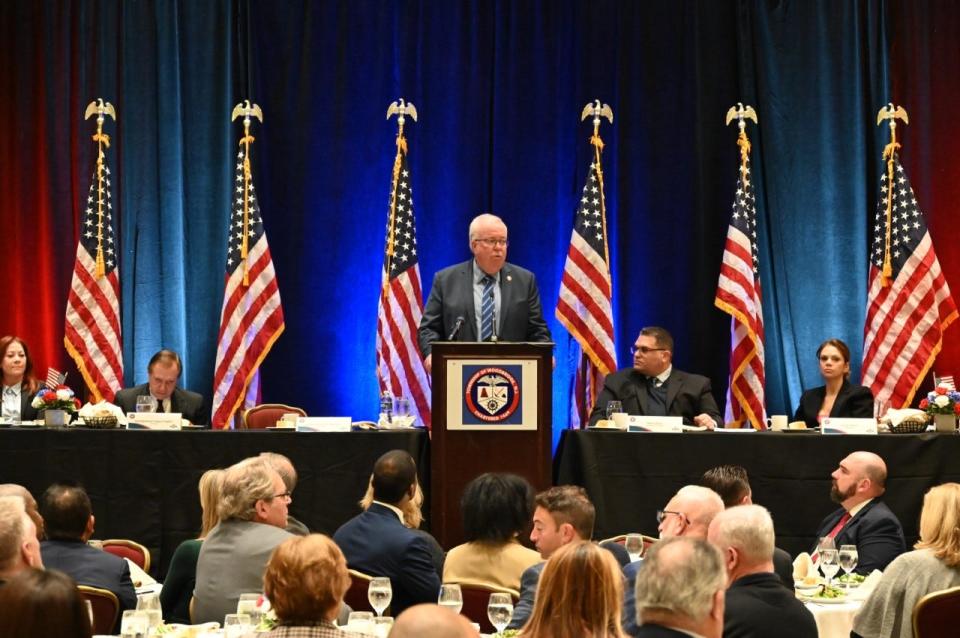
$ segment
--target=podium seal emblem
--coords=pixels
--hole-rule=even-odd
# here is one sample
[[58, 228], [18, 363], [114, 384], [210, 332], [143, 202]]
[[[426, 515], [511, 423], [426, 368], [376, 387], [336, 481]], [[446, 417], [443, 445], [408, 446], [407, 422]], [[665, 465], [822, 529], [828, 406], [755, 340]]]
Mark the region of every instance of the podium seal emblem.
[[515, 377], [505, 369], [498, 367], [485, 367], [475, 372], [469, 379], [465, 386], [465, 402], [468, 410], [475, 418], [488, 422], [495, 423], [503, 421], [511, 416], [516, 410], [519, 404], [520, 394], [520, 386]]

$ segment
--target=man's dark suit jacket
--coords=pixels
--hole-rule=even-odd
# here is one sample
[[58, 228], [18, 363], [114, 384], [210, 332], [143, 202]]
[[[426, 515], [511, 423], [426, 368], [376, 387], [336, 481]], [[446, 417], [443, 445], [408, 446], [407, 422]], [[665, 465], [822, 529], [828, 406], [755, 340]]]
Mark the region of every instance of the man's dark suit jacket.
[[[446, 341], [455, 326], [458, 318], [463, 316], [464, 320], [454, 341], [479, 341], [476, 326], [477, 314], [474, 305], [473, 270], [474, 259], [440, 270], [435, 276], [418, 331], [418, 339], [422, 356], [430, 356], [433, 341]], [[506, 262], [500, 271], [500, 282], [501, 306], [497, 319], [499, 340], [506, 342], [542, 342], [551, 341], [550, 331], [543, 318], [540, 297], [535, 277], [530, 271]]]
[[[851, 384], [845, 379], [836, 399], [829, 416], [833, 418], [872, 418], [874, 414], [874, 398], [870, 389], [864, 386]], [[806, 391], [802, 394], [801, 399], [793, 420], [806, 422], [808, 428], [817, 428], [819, 424], [817, 418], [826, 393], [826, 386], [821, 386]]]
[[[197, 425], [209, 425], [210, 416], [207, 410], [203, 395], [177, 387], [174, 390], [170, 398], [170, 412], [182, 413], [182, 417]], [[116, 393], [113, 403], [122, 409], [124, 413], [136, 412], [137, 396], [150, 396], [149, 385], [143, 384], [135, 387], [123, 389]]]
[[391, 614], [394, 618], [408, 607], [419, 603], [436, 602], [441, 582], [435, 566], [430, 544], [423, 535], [405, 527], [395, 512], [377, 503], [373, 503], [368, 510], [348, 521], [337, 530], [333, 538], [344, 554], [349, 568], [373, 576], [390, 577], [393, 595], [390, 606]]
[[106, 589], [116, 594], [120, 604], [118, 619], [115, 629], [119, 629], [119, 619], [125, 609], [135, 609], [137, 600], [128, 565], [124, 559], [88, 545], [81, 541], [55, 541], [49, 540], [41, 542], [41, 556], [45, 568], [63, 571], [74, 579], [78, 584]]
[[[895, 558], [907, 550], [901, 524], [892, 511], [881, 500], [873, 499], [862, 508], [841, 530], [833, 539], [838, 550], [842, 544], [852, 544], [857, 546], [858, 562], [854, 572], [867, 575], [875, 569], [883, 570]], [[845, 512], [845, 508], [839, 508], [824, 519], [819, 525], [816, 537], [818, 539], [829, 534]]]
[[778, 576], [773, 573], [758, 573], [741, 577], [732, 583], [726, 591], [723, 638], [817, 638], [818, 632], [814, 617], [796, 597], [793, 592], [784, 587]]
[[[682, 416], [686, 425], [693, 425], [693, 417], [703, 413], [708, 414], [716, 423], [718, 427], [722, 427], [723, 421], [712, 393], [710, 380], [703, 376], [689, 373], [673, 368], [667, 383], [667, 416]], [[608, 400], [621, 400], [624, 413], [632, 415], [647, 415], [647, 378], [631, 367], [607, 376], [590, 417], [589, 425], [594, 426], [598, 420], [605, 418], [605, 411]]]

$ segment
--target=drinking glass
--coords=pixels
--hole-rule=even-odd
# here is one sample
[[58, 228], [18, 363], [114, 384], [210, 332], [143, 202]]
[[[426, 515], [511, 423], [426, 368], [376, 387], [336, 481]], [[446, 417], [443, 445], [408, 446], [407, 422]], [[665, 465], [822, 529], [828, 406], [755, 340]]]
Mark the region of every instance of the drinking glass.
[[624, 546], [630, 556], [631, 562], [635, 562], [641, 558], [643, 551], [643, 539], [641, 534], [635, 533], [631, 533], [626, 535]]
[[354, 611], [348, 615], [347, 629], [354, 632], [369, 635], [374, 632], [374, 616], [372, 612]]
[[238, 614], [245, 614], [249, 616], [251, 625], [255, 627], [259, 625], [263, 614], [259, 607], [261, 597], [261, 593], [244, 593], [239, 596], [236, 612]]
[[158, 626], [162, 623], [162, 612], [158, 593], [154, 592], [151, 592], [140, 595], [137, 599], [136, 610], [144, 612], [148, 618], [149, 628], [152, 629]]
[[[841, 545], [838, 555], [839, 559], [839, 564], [845, 575], [846, 574], [851, 574], [856, 567], [858, 562], [858, 553], [856, 545]], [[849, 583], [847, 583], [845, 588], [849, 588]]]
[[814, 568], [819, 570], [821, 562], [821, 557], [823, 550], [836, 549], [834, 538], [827, 536], [820, 538], [815, 553], [816, 559], [814, 562]]
[[612, 400], [607, 402], [605, 410], [605, 418], [608, 420], [612, 420], [613, 413], [621, 413], [623, 410], [621, 401]]
[[510, 622], [513, 612], [513, 602], [510, 594], [502, 593], [491, 593], [489, 599], [487, 610], [488, 618], [493, 626], [496, 628], [498, 634], [503, 632], [506, 627]]
[[462, 608], [463, 603], [462, 596], [462, 592], [459, 584], [442, 584], [438, 599], [438, 603], [441, 607], [445, 607], [459, 614]]
[[156, 400], [151, 396], [138, 396], [136, 400], [136, 410], [138, 413], [147, 412], [156, 412]]
[[828, 587], [832, 584], [832, 579], [836, 574], [840, 568], [838, 554], [838, 550], [834, 549], [823, 549], [820, 553], [820, 568], [827, 580]]
[[123, 612], [121, 622], [121, 630], [120, 634], [121, 638], [145, 638], [149, 630], [149, 618], [145, 611], [132, 610], [128, 609]]
[[394, 397], [394, 416], [403, 418], [409, 416], [410, 412], [410, 403], [408, 398], [400, 396]]
[[376, 612], [378, 617], [382, 616], [383, 612], [389, 605], [392, 599], [392, 591], [391, 582], [388, 577], [375, 577], [370, 582], [368, 586], [368, 600]]
[[379, 638], [386, 638], [388, 637], [394, 623], [393, 617], [389, 616], [381, 616], [373, 618], [373, 624], [374, 628], [373, 635]]
[[224, 620], [224, 638], [242, 638], [252, 630], [251, 620], [249, 614], [242, 614], [236, 613], [234, 614], [226, 614]]

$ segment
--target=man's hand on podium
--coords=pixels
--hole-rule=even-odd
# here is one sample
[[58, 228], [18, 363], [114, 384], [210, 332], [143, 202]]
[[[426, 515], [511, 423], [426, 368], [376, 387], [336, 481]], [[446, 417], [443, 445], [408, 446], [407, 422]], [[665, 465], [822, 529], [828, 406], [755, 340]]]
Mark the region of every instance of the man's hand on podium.
[[423, 362], [426, 373], [430, 375], [432, 368], [432, 354], [426, 357]]

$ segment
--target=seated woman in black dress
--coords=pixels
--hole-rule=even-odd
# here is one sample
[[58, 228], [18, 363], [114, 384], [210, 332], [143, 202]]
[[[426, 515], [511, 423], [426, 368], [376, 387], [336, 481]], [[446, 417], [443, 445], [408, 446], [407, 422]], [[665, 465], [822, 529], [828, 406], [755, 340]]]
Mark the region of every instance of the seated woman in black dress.
[[874, 399], [871, 390], [864, 386], [851, 384], [849, 380], [850, 366], [850, 350], [844, 342], [838, 339], [829, 339], [818, 347], [817, 354], [821, 373], [827, 385], [808, 390], [803, 393], [793, 421], [804, 421], [809, 428], [816, 428], [821, 420], [826, 417], [841, 418], [873, 418]]

